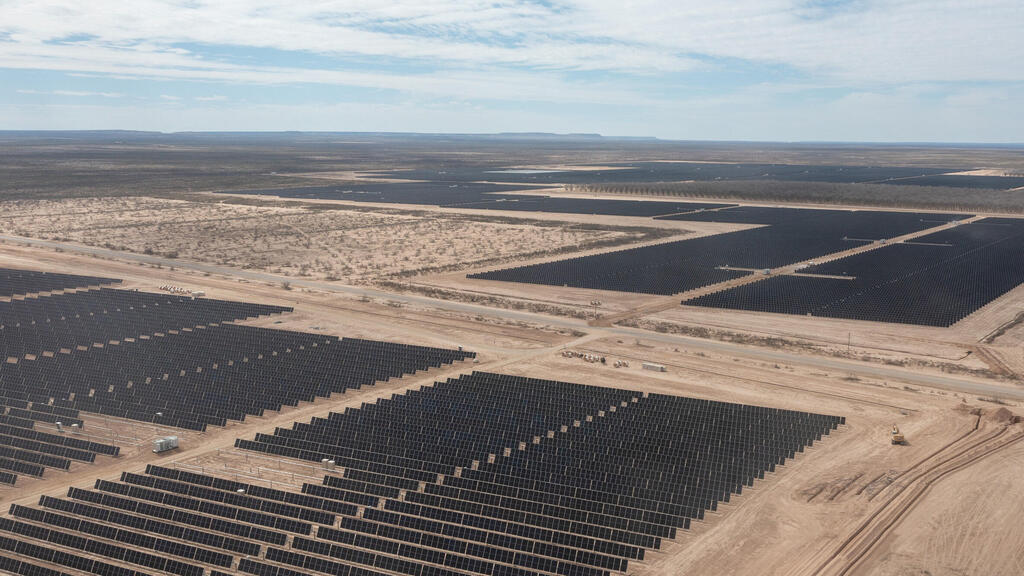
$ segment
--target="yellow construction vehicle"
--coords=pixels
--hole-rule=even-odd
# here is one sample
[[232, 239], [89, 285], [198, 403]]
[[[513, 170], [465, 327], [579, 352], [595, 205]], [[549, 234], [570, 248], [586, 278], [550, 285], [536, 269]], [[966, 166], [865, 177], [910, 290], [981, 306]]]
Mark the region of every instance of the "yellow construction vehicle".
[[894, 424], [891, 431], [891, 444], [896, 445], [901, 445], [905, 443], [905, 438], [903, 434], [895, 424]]

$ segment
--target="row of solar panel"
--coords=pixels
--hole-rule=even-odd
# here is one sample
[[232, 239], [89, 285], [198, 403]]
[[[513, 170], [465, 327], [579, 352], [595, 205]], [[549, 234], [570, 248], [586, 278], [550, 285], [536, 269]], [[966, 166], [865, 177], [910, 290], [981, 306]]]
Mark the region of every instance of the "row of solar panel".
[[[472, 357], [472, 353], [346, 338], [342, 339], [230, 325], [224, 325], [203, 330], [42, 358], [31, 363], [0, 365], [0, 385], [8, 396], [44, 393], [81, 410], [203, 431], [208, 424], [224, 425], [228, 419], [241, 420], [248, 414], [261, 415], [264, 410], [274, 410], [401, 375]], [[266, 342], [278, 348], [261, 348]]]
[[[396, 555], [405, 541], [448, 553], [469, 550], [467, 539], [487, 542], [486, 557], [505, 559], [528, 539], [550, 540], [552, 533], [578, 547], [531, 547], [531, 552], [556, 562], [570, 557], [606, 571], [642, 555], [643, 548], [657, 548], [662, 538], [675, 538], [677, 528], [688, 528], [690, 519], [717, 505], [843, 422], [841, 418], [691, 399], [639, 394], [542, 380], [476, 373], [417, 391], [283, 429], [235, 443], [238, 447], [313, 460], [329, 458], [345, 468], [342, 478], [327, 476], [323, 486], [305, 484], [302, 491], [355, 502], [367, 507], [361, 519], [342, 519], [341, 534], [320, 528], [317, 533], [347, 544], [374, 543], [351, 532], [371, 533], [387, 542], [373, 545]], [[593, 551], [595, 541], [604, 543], [605, 549]], [[400, 500], [395, 484], [404, 484]], [[505, 536], [475, 526], [501, 530]]]
[[667, 295], [689, 291], [748, 275], [751, 269], [775, 268], [847, 250], [872, 242], [896, 237], [965, 218], [964, 214], [936, 214], [876, 211], [822, 210], [742, 206], [663, 217], [671, 220], [763, 224], [767, 226], [739, 231], [560, 260], [471, 274], [466, 277], [476, 279]]
[[[397, 526], [410, 527], [469, 540], [492, 543], [501, 534], [490, 534], [484, 539], [485, 531], [505, 533], [505, 524], [499, 521], [481, 518], [466, 525], [480, 528], [474, 531], [456, 524], [437, 522], [413, 516], [387, 512], [369, 507], [363, 510], [363, 518]], [[210, 486], [233, 492], [240, 490], [253, 496], [262, 497], [272, 496], [275, 500], [289, 499], [288, 495], [300, 496], [289, 492], [277, 491], [267, 494], [268, 489], [229, 480], [200, 475], [195, 473], [150, 465], [145, 473], [155, 476], [174, 479], [202, 486]], [[559, 544], [570, 544], [569, 540], [559, 540], [557, 536], [539, 529], [529, 529], [524, 527], [519, 534], [524, 537], [516, 540], [519, 544], [508, 548], [530, 552], [528, 539]], [[574, 545], [602, 553], [618, 555], [634, 559], [643, 558], [642, 549], [615, 548], [611, 543], [574, 541]], [[338, 486], [355, 476], [368, 479], [357, 470], [347, 469], [343, 472], [346, 477], [328, 476], [324, 477], [324, 484]], [[303, 505], [315, 508], [326, 509], [331, 500], [313, 499], [304, 501]], [[388, 500], [387, 506], [410, 504], [394, 500]], [[372, 492], [374, 483], [363, 483], [367, 491]], [[355, 514], [354, 510], [339, 511], [351, 517]], [[406, 489], [418, 489], [418, 482]], [[386, 482], [385, 477], [381, 476], [379, 481]], [[307, 491], [310, 485], [306, 485], [302, 490]], [[360, 488], [350, 484], [349, 488]], [[418, 510], [419, 505], [411, 505]], [[378, 490], [382, 484], [376, 484]]]
[[0, 358], [20, 358], [30, 354], [38, 356], [45, 351], [56, 353], [62, 349], [72, 350], [80, 346], [91, 347], [95, 344], [105, 345], [131, 338], [204, 325], [290, 311], [290, 308], [207, 299], [199, 299], [126, 290], [101, 289], [0, 303]]
[[[40, 505], [46, 508], [70, 513], [87, 518], [92, 518], [112, 524], [126, 526], [138, 531], [162, 535], [214, 548], [218, 548], [246, 555], [259, 556], [261, 545], [235, 538], [212, 533], [159, 520], [130, 514], [72, 501], [44, 496], [40, 500]], [[180, 522], [182, 520], [171, 518]]]
[[[204, 572], [202, 568], [183, 562], [92, 539], [7, 518], [0, 518], [0, 530], [34, 539], [42, 543], [37, 544], [0, 536], [0, 549], [12, 550], [22, 554], [58, 564], [65, 564], [58, 555], [67, 553], [60, 550], [54, 550], [53, 545], [83, 551], [89, 554], [183, 576], [201, 576]], [[72, 558], [86, 560], [80, 556]]]
[[[32, 512], [17, 508], [11, 511], [17, 516], [33, 519], [38, 522], [53, 523], [60, 524], [61, 520], [57, 520], [54, 515], [49, 515], [44, 511], [40, 511]], [[207, 564], [221, 565], [226, 566], [224, 562], [226, 559], [219, 556], [206, 554], [195, 553], [191, 552], [189, 548], [177, 548], [185, 558], [190, 556]], [[367, 559], [370, 549], [358, 550], [363, 546], [356, 546], [356, 549], [351, 549], [345, 553], [346, 557]], [[393, 565], [397, 559], [389, 557], [385, 555], [374, 555], [378, 557], [373, 560], [373, 565]], [[118, 532], [112, 531], [109, 527], [105, 530], [96, 529], [92, 531], [92, 535], [108, 538], [117, 538]], [[45, 499], [41, 501], [44, 505], [53, 506], [55, 502], [65, 502], [55, 499]], [[574, 570], [566, 573], [571, 574], [578, 574], [582, 576], [595, 574], [592, 572]], [[28, 528], [21, 529], [21, 533], [25, 533], [29, 530], [33, 530], [37, 533], [36, 537], [44, 532], [39, 527], [30, 529]], [[382, 540], [375, 543], [368, 541], [361, 541], [363, 545], [370, 544], [379, 547], [384, 545]], [[136, 542], [135, 545], [143, 545], [152, 541], [154, 547], [159, 539], [151, 540], [147, 540]], [[76, 507], [66, 506], [79, 514], [86, 514], [89, 512]], [[108, 510], [107, 522], [112, 522], [117, 521], [111, 517]], [[131, 526], [133, 523], [121, 520], [121, 523]], [[457, 561], [460, 565], [465, 564], [467, 559]], [[63, 522], [74, 522], [74, 519], [69, 519], [65, 518]], [[268, 558], [273, 558], [274, 554], [268, 551]], [[136, 523], [135, 526], [142, 528], [142, 524]], [[127, 540], [128, 536], [124, 536], [123, 539]], [[175, 553], [171, 550], [169, 553]], [[212, 562], [211, 559], [217, 559]], [[80, 492], [77, 496], [81, 496]], [[338, 553], [337, 549], [334, 553]], [[125, 561], [133, 561], [129, 559]], [[315, 542], [311, 540], [308, 542]]]
[[11, 436], [17, 436], [46, 443], [104, 455], [115, 456], [120, 455], [120, 448], [114, 445], [104, 444], [69, 436], [51, 433], [0, 423], [0, 434]]
[[[126, 343], [121, 334], [122, 345], [90, 349], [88, 354], [71, 353], [40, 357], [35, 363], [0, 366], [0, 384], [6, 394], [31, 395], [43, 384], [47, 395], [90, 411], [201, 430], [209, 423], [224, 425], [227, 419], [243, 419], [247, 413], [262, 414], [263, 409], [275, 409], [334, 392], [471, 356], [462, 352], [350, 339], [321, 338], [311, 335], [233, 326], [224, 326]], [[159, 303], [164, 295], [144, 296], [131, 292], [132, 298], [143, 300], [142, 306], [129, 306], [152, 324], [166, 330], [168, 302]], [[249, 357], [215, 356], [204, 371], [201, 365], [210, 359], [210, 353], [238, 342], [246, 343], [241, 354], [251, 354], [258, 366], [249, 362]], [[176, 382], [167, 382], [172, 370], [165, 365], [168, 358], [190, 363], [188, 373], [178, 365]], [[318, 342], [336, 344], [318, 361], [312, 357]], [[171, 308], [180, 308], [209, 300], [169, 300]], [[101, 291], [103, 296], [95, 296], [107, 307], [114, 291]], [[280, 348], [259, 351], [256, 346], [269, 344]], [[282, 365], [280, 355], [297, 354]], [[251, 394], [258, 386], [266, 386], [262, 395]], [[361, 364], [343, 361], [361, 357]], [[346, 375], [355, 382], [346, 382], [337, 377]], [[58, 300], [39, 298], [50, 305]], [[343, 366], [344, 374], [336, 374], [339, 365]], [[81, 302], [63, 299], [64, 304]], [[110, 369], [124, 376], [118, 379]], [[267, 375], [254, 381], [265, 370]], [[73, 393], [75, 402], [66, 400]], [[57, 388], [48, 391], [47, 383]], [[257, 310], [275, 312], [285, 309]]]
[[[143, 572], [129, 569], [90, 558], [73, 554], [26, 542], [22, 542], [7, 538], [0, 538], [0, 549], [16, 553], [26, 557], [52, 563], [59, 566], [64, 566], [80, 572], [95, 574], [102, 576], [148, 576]], [[8, 572], [25, 576], [71, 576], [64, 572], [5, 555], [0, 555], [0, 569]]]
[[778, 276], [682, 302], [687, 305], [874, 321], [947, 327], [961, 320], [1024, 282], [1024, 220], [988, 218], [917, 238], [910, 242], [890, 245], [805, 269], [803, 276]]
[[[468, 532], [454, 524], [447, 524], [443, 529], [439, 523], [433, 523], [436, 533], [468, 539], [471, 534], [482, 535], [484, 530], [505, 532], [504, 523], [481, 519], [468, 525], [481, 529], [475, 532]], [[401, 526], [403, 522], [410, 521], [413, 517], [402, 517], [396, 513], [385, 512], [374, 508], [379, 502], [375, 499], [365, 503], [369, 506], [365, 509], [363, 518]], [[151, 466], [147, 467], [146, 474], [169, 478], [182, 478], [189, 477], [190, 482], [198, 482], [209, 486], [210, 477], [203, 477], [187, 471]], [[508, 546], [521, 551], [530, 551], [524, 538], [534, 538], [559, 544], [567, 544], [568, 540], [561, 541], [542, 530], [531, 531], [525, 530], [519, 533], [524, 537], [516, 541], [521, 543], [517, 546]], [[219, 484], [221, 490], [247, 490], [246, 485], [214, 478], [214, 485]], [[642, 550], [626, 550], [625, 556], [633, 559], [642, 558]], [[603, 553], [615, 553], [616, 549], [609, 544], [606, 549], [601, 549], [601, 543], [597, 543], [597, 551]], [[409, 503], [395, 500], [387, 500], [386, 506], [391, 507], [395, 505], [409, 505]], [[325, 477], [325, 484], [337, 484], [340, 479], [336, 477]], [[479, 539], [478, 541], [495, 544], [495, 534], [488, 539]], [[595, 542], [588, 542], [584, 547], [589, 550], [595, 549]], [[310, 488], [319, 488], [314, 485], [305, 485], [302, 490], [308, 493]], [[350, 518], [356, 514], [354, 509], [344, 511]], [[338, 497], [345, 497], [340, 490], [332, 494]], [[324, 503], [323, 502], [307, 502], [313, 505]], [[584, 542], [574, 541], [578, 545]], [[351, 470], [345, 470], [346, 475]], [[376, 515], [386, 515], [381, 518]]]
[[[661, 537], [675, 537], [675, 527], [637, 521], [643, 509], [616, 508], [579, 496], [600, 496], [590, 480], [556, 505], [540, 490], [512, 487], [512, 477], [571, 487], [589, 465], [574, 455], [585, 450], [589, 457], [622, 458], [619, 450], [630, 452], [628, 463], [660, 478], [655, 483], [673, 483], [664, 476], [683, 462], [690, 466], [688, 452], [673, 453], [673, 446], [700, 452], [704, 460], [747, 458], [742, 442], [773, 461], [841, 424], [843, 419], [656, 395], [642, 396], [532, 379], [520, 379], [485, 373], [438, 384], [438, 397], [434, 399], [429, 389], [380, 404], [319, 419], [323, 438], [383, 441], [396, 434], [353, 435], [349, 420], [361, 431], [374, 419], [384, 424], [410, 410], [434, 409], [435, 454], [443, 454], [446, 438], [456, 439], [442, 431], [472, 422], [481, 427], [472, 437], [478, 445], [489, 449], [488, 430], [503, 442], [516, 430], [522, 440], [548, 427], [562, 431], [541, 441], [514, 444], [526, 448], [500, 452], [493, 462], [479, 456], [474, 467], [459, 467], [451, 483], [435, 474], [433, 484], [388, 475], [400, 469], [405, 457], [365, 463], [365, 469], [345, 469], [343, 475], [325, 477], [323, 485], [303, 485], [303, 495], [285, 496], [291, 492], [263, 488], [179, 470], [149, 467], [146, 475], [122, 474], [122, 482], [96, 481], [96, 491], [72, 489], [68, 495], [86, 505], [55, 499], [40, 501], [44, 506], [70, 508], [74, 516], [105, 513], [110, 523], [113, 509], [131, 510], [118, 524], [135, 527], [160, 517], [210, 527], [220, 518], [231, 518], [232, 527], [264, 525], [295, 534], [289, 550], [283, 537], [267, 548], [266, 562], [239, 559], [239, 570], [256, 573], [288, 574], [285, 565], [330, 573], [351, 573], [353, 566], [413, 575], [439, 574], [448, 569], [488, 575], [541, 572], [566, 576], [604, 576], [610, 570], [626, 570], [630, 558], [642, 558], [642, 546], [657, 548]], [[208, 551], [197, 556], [195, 546], [177, 545], [178, 556], [204, 559], [199, 564], [230, 567], [227, 555]], [[58, 525], [76, 521], [71, 517], [16, 510], [16, 515]], [[617, 470], [618, 482], [599, 485], [607, 491], [637, 479]], [[628, 435], [648, 426], [671, 433], [652, 436], [645, 432], [630, 443]], [[92, 529], [92, 534], [118, 541], [119, 529]], [[415, 421], [421, 441], [430, 436], [428, 421]], [[342, 503], [338, 513], [322, 511], [325, 501]], [[667, 456], [666, 461], [643, 459], [652, 449]], [[719, 454], [701, 446], [709, 433]], [[134, 556], [126, 561], [146, 566], [148, 556]], [[674, 523], [664, 511], [648, 518]], [[41, 527], [14, 527], [42, 535]], [[369, 471], [370, 463], [388, 467], [381, 471]], [[722, 449], [721, 439], [729, 438], [732, 449]], [[556, 479], [547, 463], [562, 470]], [[615, 467], [599, 461], [593, 464], [607, 470]], [[315, 531], [311, 523], [294, 519], [320, 520]], [[570, 465], [577, 471], [571, 477], [564, 474]]]
[[54, 424], [60, 422], [65, 425], [69, 426], [77, 424], [80, 427], [84, 427], [84, 421], [76, 417], [63, 416], [47, 412], [42, 412], [35, 409], [36, 404], [33, 404], [33, 409], [31, 410], [12, 407], [7, 408], [6, 415], [16, 418]]
[[0, 410], [0, 423], [13, 427], [16, 427], [24, 429], [34, 429], [35, 421], [28, 419], [11, 416], [7, 414], [2, 410]]
[[[10, 511], [12, 517], [28, 520], [94, 536], [126, 544], [134, 547], [149, 549], [161, 553], [223, 567], [232, 567], [233, 555], [208, 550], [185, 544], [152, 536], [138, 530], [118, 528], [95, 522], [58, 514], [39, 509], [16, 505], [12, 505]], [[39, 527], [34, 534], [29, 534], [38, 539], [48, 539], [39, 535]]]
[[194, 513], [187, 510], [121, 497], [106, 493], [76, 488], [71, 488], [68, 492], [69, 497], [80, 501], [151, 517], [181, 523], [201, 529], [206, 529], [247, 539], [271, 544], [282, 545], [287, 541], [287, 535], [278, 531], [214, 516], [203, 513]]
[[[8, 471], [0, 475], [0, 483], [14, 485], [19, 474], [35, 477], [42, 477], [47, 467], [68, 470], [72, 461], [90, 463], [95, 461], [97, 453], [115, 456], [119, 454], [119, 448], [72, 437], [34, 430], [35, 422], [66, 421], [69, 425], [82, 420], [54, 414], [61, 412], [68, 414], [78, 412], [52, 406], [46, 406], [50, 412], [36, 411], [44, 405], [3, 398], [4, 406], [0, 406], [0, 411], [7, 411], [0, 415], [0, 469]], [[34, 409], [27, 410], [13, 406], [23, 404]]]
[[0, 296], [8, 297], [16, 295], [22, 295], [68, 289], [81, 288], [121, 283], [121, 280], [109, 278], [27, 270], [7, 268], [0, 268]]
[[[483, 557], [511, 558], [513, 563], [518, 562], [540, 567], [546, 563], [542, 560], [528, 558], [529, 555], [519, 551], [519, 560], [515, 560], [517, 552], [513, 549], [506, 552], [499, 551], [512, 540], [492, 540], [489, 546], [476, 545], [471, 551]], [[53, 507], [58, 506], [65, 509], [74, 510], [76, 514], [89, 516], [91, 511], [80, 508], [82, 505], [72, 505], [67, 501], [63, 501], [56, 499], [45, 498], [40, 502], [47, 507]], [[357, 534], [352, 533], [352, 545], [358, 548], [379, 549], [383, 547], [389, 549], [388, 539], [376, 539], [370, 540], [360, 539], [358, 546], [355, 541]], [[542, 546], [536, 551], [555, 555], [556, 559], [547, 562], [555, 562], [549, 566], [558, 567], [558, 559], [565, 560], [565, 556], [573, 551], [549, 545], [546, 553]], [[578, 566], [571, 566], [571, 562], [560, 569], [554, 568], [557, 573], [584, 575], [593, 575], [603, 572], [583, 569]], [[114, 518], [112, 513], [107, 510], [105, 518], [106, 522], [114, 522], [138, 528], [145, 526], [142, 522]], [[33, 513], [15, 509], [15, 514], [24, 517], [34, 518], [38, 521], [47, 521], [46, 512]], [[458, 543], [454, 537], [431, 542], [435, 548], [446, 546], [450, 548]], [[460, 565], [464, 564], [482, 566], [488, 563], [476, 563], [471, 559], [457, 560]], [[154, 467], [150, 470], [161, 472], [163, 476], [174, 475], [172, 471], [165, 469], [158, 469]], [[471, 536], [467, 531], [452, 533], [455, 537], [466, 538]], [[48, 516], [49, 523], [56, 523], [60, 525], [61, 520], [57, 520], [54, 516]], [[318, 533], [318, 539], [328, 534], [323, 527]], [[334, 539], [341, 538], [348, 541], [348, 537], [340, 536], [336, 533], [330, 533]], [[346, 522], [342, 524], [346, 528], [354, 528], [350, 522]], [[425, 552], [417, 552], [416, 557], [424, 556]], [[608, 563], [609, 559], [605, 558], [601, 562]], [[94, 531], [94, 535], [102, 535], [102, 533]], [[359, 550], [353, 550], [351, 554], [357, 554]], [[381, 562], [389, 562], [386, 556]], [[520, 539], [521, 544], [528, 541]], [[596, 559], [600, 556], [592, 555]], [[80, 492], [76, 495], [81, 496]]]

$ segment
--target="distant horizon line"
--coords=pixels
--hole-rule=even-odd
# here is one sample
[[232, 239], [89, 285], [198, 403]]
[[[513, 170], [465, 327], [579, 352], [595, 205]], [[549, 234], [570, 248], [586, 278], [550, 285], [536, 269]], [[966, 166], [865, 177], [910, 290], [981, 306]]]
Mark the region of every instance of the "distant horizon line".
[[495, 132], [491, 133], [388, 131], [297, 130], [215, 130], [197, 131], [193, 130], [171, 131], [124, 129], [0, 129], [0, 135], [108, 134], [171, 136], [261, 136], [310, 135], [421, 137], [517, 139], [523, 140], [538, 139], [577, 141], [596, 140], [678, 143], [762, 144], [847, 146], [851, 145], [952, 147], [957, 146], [982, 147], [1024, 147], [1024, 141], [1018, 142], [912, 141], [801, 140], [685, 139], [665, 138], [652, 136], [606, 135], [598, 133], [572, 132], [564, 133], [529, 131], [517, 132]]

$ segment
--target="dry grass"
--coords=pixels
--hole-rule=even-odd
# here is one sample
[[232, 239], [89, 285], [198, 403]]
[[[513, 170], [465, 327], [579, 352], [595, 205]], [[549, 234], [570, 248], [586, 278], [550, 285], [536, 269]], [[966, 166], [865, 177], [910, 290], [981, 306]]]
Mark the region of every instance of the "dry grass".
[[135, 197], [11, 201], [4, 203], [0, 219], [0, 232], [22, 236], [67, 241], [119, 250], [192, 260], [299, 277], [363, 284], [394, 276], [407, 276], [429, 270], [456, 270], [490, 263], [634, 241], [643, 238], [642, 232], [512, 220], [490, 221], [453, 214], [353, 210], [310, 210], [300, 206], [260, 206]]

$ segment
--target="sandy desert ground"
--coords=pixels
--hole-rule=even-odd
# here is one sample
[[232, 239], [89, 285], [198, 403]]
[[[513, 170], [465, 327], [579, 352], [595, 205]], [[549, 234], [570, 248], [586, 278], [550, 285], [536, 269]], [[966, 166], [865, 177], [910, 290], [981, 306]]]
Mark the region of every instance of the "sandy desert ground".
[[144, 254], [152, 254], [241, 268], [263, 270], [288, 276], [363, 284], [387, 277], [401, 277], [429, 271], [460, 270], [479, 265], [497, 265], [516, 259], [555, 255], [571, 250], [613, 246], [645, 239], [645, 232], [612, 226], [587, 226], [494, 216], [480, 217], [468, 214], [390, 210], [335, 206], [330, 208], [310, 204], [281, 207], [267, 203], [252, 205], [214, 201], [195, 201], [128, 197], [5, 202], [0, 218], [0, 233], [59, 240]]

